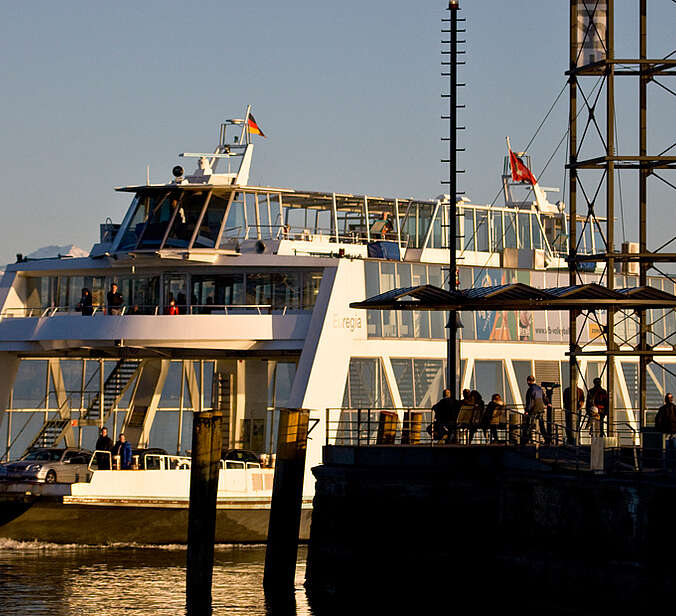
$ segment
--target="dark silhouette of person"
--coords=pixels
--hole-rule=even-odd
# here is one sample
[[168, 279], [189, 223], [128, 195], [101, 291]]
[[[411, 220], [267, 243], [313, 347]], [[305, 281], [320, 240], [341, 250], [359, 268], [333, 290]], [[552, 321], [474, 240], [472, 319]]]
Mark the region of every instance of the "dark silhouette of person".
[[525, 401], [525, 407], [524, 424], [521, 444], [525, 445], [531, 442], [536, 420], [539, 426], [540, 432], [546, 444], [550, 442], [544, 419], [544, 412], [546, 408], [547, 402], [545, 395], [541, 387], [535, 383], [535, 376], [529, 375], [527, 379], [528, 388], [526, 392]]
[[102, 427], [100, 433], [100, 435], [96, 442], [95, 449], [97, 450], [96, 457], [98, 470], [111, 470], [111, 456], [104, 452], [111, 452], [113, 449], [113, 441], [108, 435], [108, 431], [106, 427]]
[[608, 412], [609, 399], [608, 392], [601, 386], [601, 379], [597, 377], [593, 381], [593, 387], [588, 391], [587, 398], [587, 412], [592, 420], [598, 418], [600, 430], [600, 435], [604, 437], [605, 431], [604, 425]]
[[667, 393], [665, 397], [665, 404], [659, 408], [655, 418], [655, 428], [661, 432], [667, 434], [676, 434], [676, 406], [673, 402], [673, 396], [671, 393]]
[[455, 441], [455, 431], [458, 412], [459, 408], [456, 402], [451, 397], [451, 393], [449, 389], [444, 389], [442, 397], [432, 408], [434, 415], [434, 422], [426, 429], [434, 440], [446, 440], [447, 443]]
[[[481, 426], [484, 432], [484, 435], [489, 442], [495, 442], [499, 441], [497, 429], [502, 419], [506, 420], [505, 413], [505, 405], [499, 393], [494, 393], [491, 398], [491, 400], [486, 407], [482, 420]], [[490, 434], [490, 438], [489, 440], [488, 434]]]
[[473, 407], [473, 412], [469, 427], [469, 431], [468, 444], [471, 444], [474, 436], [480, 425], [485, 411], [485, 404], [481, 395], [477, 390], [471, 390], [468, 401]]
[[93, 316], [93, 311], [92, 296], [88, 288], [83, 288], [82, 291], [80, 301], [77, 307], [80, 311], [83, 316]]
[[111, 315], [121, 315], [124, 302], [123, 296], [118, 290], [118, 285], [112, 282], [111, 289], [107, 294], [107, 299], [108, 313]]

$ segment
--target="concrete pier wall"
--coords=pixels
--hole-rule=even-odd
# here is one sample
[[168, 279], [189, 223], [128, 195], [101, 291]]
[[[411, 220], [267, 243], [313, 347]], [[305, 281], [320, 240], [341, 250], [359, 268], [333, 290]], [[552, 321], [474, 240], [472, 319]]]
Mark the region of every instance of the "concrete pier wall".
[[645, 606], [668, 595], [676, 568], [671, 541], [672, 520], [676, 514], [676, 482], [668, 476], [636, 475], [615, 477], [585, 473], [567, 475], [555, 472], [531, 456], [502, 447], [448, 447], [431, 448], [381, 447], [360, 448], [326, 447], [323, 465], [313, 470], [317, 481], [308, 558], [307, 588], [317, 601], [389, 587], [400, 598], [445, 596], [456, 605], [475, 602], [517, 605], [522, 594], [541, 606], [543, 601], [581, 610], [608, 609], [612, 604]]

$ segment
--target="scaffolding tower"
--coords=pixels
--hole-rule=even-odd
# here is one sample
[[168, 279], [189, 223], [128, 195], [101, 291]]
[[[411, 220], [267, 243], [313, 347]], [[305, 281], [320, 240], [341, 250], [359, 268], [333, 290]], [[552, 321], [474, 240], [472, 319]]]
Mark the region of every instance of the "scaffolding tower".
[[[664, 78], [676, 75], [676, 50], [662, 58], [647, 58], [647, 0], [638, 0], [638, 58], [616, 58], [614, 39], [614, 0], [570, 0], [570, 64], [567, 73], [569, 80], [569, 187], [570, 194], [569, 281], [571, 286], [581, 283], [581, 271], [602, 263], [602, 281], [609, 290], [614, 289], [616, 266], [635, 272], [642, 287], [648, 284], [647, 275], [651, 269], [675, 282], [675, 278], [664, 264], [676, 263], [676, 252], [665, 251], [676, 237], [652, 251], [648, 247], [647, 231], [648, 199], [648, 180], [657, 180], [676, 191], [676, 183], [664, 175], [676, 168], [676, 141], [658, 154], [649, 153], [647, 140], [648, 126], [648, 86], [658, 87], [676, 97], [676, 92], [663, 83]], [[603, 355], [609, 396], [608, 424], [611, 431], [615, 420], [615, 376], [620, 356], [638, 356], [638, 425], [644, 428], [647, 402], [647, 368], [651, 362], [658, 364], [668, 373], [675, 374], [659, 362], [659, 356], [676, 355], [676, 330], [661, 337], [653, 335], [647, 309], [639, 307], [628, 311], [610, 308], [602, 315], [592, 306], [584, 310], [571, 310], [569, 324], [569, 359], [571, 392], [575, 392], [581, 375], [577, 358], [587, 355]], [[617, 170], [631, 170], [638, 175], [638, 250], [616, 250], [615, 228], [615, 184]], [[615, 77], [638, 77], [637, 113], [638, 117], [638, 152], [631, 154], [616, 151]], [[593, 255], [578, 254], [579, 238], [575, 222], [578, 214], [578, 200], [586, 212], [581, 235], [589, 224], [602, 237], [605, 250]], [[606, 350], [589, 349], [591, 343], [581, 344], [577, 322], [591, 320], [597, 321]], [[627, 318], [637, 323], [637, 336], [619, 336], [616, 326]], [[605, 224], [597, 214], [603, 189], [605, 189]], [[602, 143], [600, 152], [589, 153], [593, 141]], [[663, 129], [673, 132], [673, 123]]]

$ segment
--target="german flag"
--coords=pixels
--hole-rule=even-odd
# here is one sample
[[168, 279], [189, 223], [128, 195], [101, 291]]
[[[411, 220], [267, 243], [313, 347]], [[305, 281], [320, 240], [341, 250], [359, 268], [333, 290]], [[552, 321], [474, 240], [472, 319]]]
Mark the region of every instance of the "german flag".
[[256, 134], [261, 136], [266, 137], [262, 131], [259, 127], [251, 113], [249, 113], [247, 122], [248, 126], [248, 129], [251, 134]]

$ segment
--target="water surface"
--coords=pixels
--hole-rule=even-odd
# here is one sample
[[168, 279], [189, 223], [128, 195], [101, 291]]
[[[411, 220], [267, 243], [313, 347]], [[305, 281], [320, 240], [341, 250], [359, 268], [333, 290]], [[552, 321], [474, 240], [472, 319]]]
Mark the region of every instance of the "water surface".
[[[184, 614], [185, 598], [185, 546], [143, 546], [133, 545], [85, 546], [22, 542], [0, 539], [0, 615], [5, 616], [119, 616], [125, 614], [156, 616]], [[266, 604], [262, 590], [265, 546], [217, 546], [215, 556], [213, 598], [214, 616], [244, 614], [252, 616], [281, 613], [303, 616], [312, 614], [302, 585], [305, 574], [306, 548], [300, 548], [296, 575], [295, 606], [286, 606], [282, 611]]]

